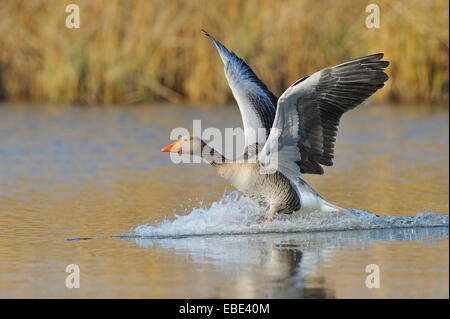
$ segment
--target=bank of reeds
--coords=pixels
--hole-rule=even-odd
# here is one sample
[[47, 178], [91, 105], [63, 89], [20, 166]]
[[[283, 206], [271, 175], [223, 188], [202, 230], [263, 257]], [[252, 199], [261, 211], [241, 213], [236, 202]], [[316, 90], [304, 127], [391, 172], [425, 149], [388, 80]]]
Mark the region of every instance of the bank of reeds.
[[436, 104], [448, 104], [449, 86], [449, 8], [447, 0], [415, 1], [379, 0], [382, 26], [378, 29], [369, 29], [365, 26], [367, 1], [316, 1], [312, 0], [258, 1], [216, 0], [212, 1], [152, 0], [127, 1], [109, 0], [87, 0], [69, 1], [79, 5], [81, 13], [81, 29], [66, 29], [65, 24], [67, 2], [58, 0], [3, 0], [0, 9], [0, 94], [3, 99], [59, 103], [116, 104], [164, 100], [172, 102], [227, 103], [233, 98], [223, 75], [222, 64], [212, 44], [199, 30], [204, 28], [247, 61], [273, 92], [278, 95], [297, 78], [311, 73], [323, 67], [372, 53], [385, 52], [385, 59], [392, 61], [388, 71], [390, 79], [385, 88], [373, 97], [379, 102], [398, 102]]

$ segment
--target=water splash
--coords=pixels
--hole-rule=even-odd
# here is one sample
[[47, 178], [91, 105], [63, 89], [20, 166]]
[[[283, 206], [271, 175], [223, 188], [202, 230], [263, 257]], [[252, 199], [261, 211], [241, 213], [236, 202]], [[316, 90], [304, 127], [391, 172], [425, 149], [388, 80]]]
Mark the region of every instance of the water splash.
[[388, 228], [449, 226], [449, 216], [436, 214], [432, 212], [420, 213], [415, 216], [379, 216], [364, 210], [349, 209], [349, 215], [317, 211], [307, 213], [288, 215], [281, 215], [268, 224], [263, 222], [267, 216], [267, 212], [245, 196], [239, 196], [238, 191], [233, 191], [225, 195], [219, 200], [212, 203], [209, 207], [205, 206], [193, 209], [189, 214], [181, 216], [175, 214], [176, 220], [165, 220], [156, 226], [146, 225], [140, 225], [124, 236], [158, 238], [203, 235], [228, 234], [280, 233], [326, 231], [375, 229]]

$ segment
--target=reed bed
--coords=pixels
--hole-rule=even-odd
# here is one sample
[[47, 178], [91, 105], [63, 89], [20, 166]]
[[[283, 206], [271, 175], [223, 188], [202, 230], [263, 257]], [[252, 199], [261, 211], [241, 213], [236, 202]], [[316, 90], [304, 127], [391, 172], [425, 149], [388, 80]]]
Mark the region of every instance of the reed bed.
[[212, 44], [199, 30], [205, 29], [247, 61], [273, 92], [278, 95], [295, 80], [326, 66], [372, 53], [383, 52], [391, 64], [387, 71], [390, 77], [385, 88], [374, 96], [374, 101], [386, 103], [398, 102], [416, 104], [447, 104], [449, 93], [449, 8], [447, 0], [416, 1], [379, 0], [381, 23], [379, 30], [365, 27], [367, 1], [313, 1], [309, 0], [261, 1], [217, 0], [213, 1], [149, 0], [122, 1], [116, 0], [84, 0], [70, 1], [80, 6], [81, 29], [69, 29], [65, 27], [65, 8], [68, 2], [57, 0], [29, 0], [25, 1], [3, 0], [0, 9], [0, 97], [5, 100], [58, 103], [62, 105], [73, 104], [124, 104], [163, 100], [175, 103], [199, 103], [203, 105], [232, 102], [232, 96], [223, 74], [223, 65]]

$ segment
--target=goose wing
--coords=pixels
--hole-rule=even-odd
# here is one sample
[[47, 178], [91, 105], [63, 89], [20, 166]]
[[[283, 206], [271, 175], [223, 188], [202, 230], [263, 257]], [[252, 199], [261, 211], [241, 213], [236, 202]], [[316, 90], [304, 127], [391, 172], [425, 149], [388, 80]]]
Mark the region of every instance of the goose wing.
[[[235, 54], [229, 50], [206, 31], [202, 30], [213, 42], [217, 49], [224, 64], [224, 72], [230, 87], [239, 107], [243, 122], [246, 148], [251, 145], [259, 141], [265, 141], [269, 134], [276, 112], [277, 98], [256, 75], [248, 65], [240, 58]], [[258, 134], [258, 129], [265, 129], [265, 134]]]
[[346, 62], [335, 66], [329, 67], [297, 81], [286, 90], [279, 99], [273, 127], [267, 141], [258, 158], [263, 167], [270, 168], [269, 171], [277, 169], [289, 177], [294, 177], [302, 173], [323, 174], [323, 169], [321, 165], [333, 166], [334, 148], [339, 122], [343, 113], [356, 107], [382, 87], [388, 78], [384, 70], [390, 63], [386, 61], [381, 61], [383, 54], [379, 53]]

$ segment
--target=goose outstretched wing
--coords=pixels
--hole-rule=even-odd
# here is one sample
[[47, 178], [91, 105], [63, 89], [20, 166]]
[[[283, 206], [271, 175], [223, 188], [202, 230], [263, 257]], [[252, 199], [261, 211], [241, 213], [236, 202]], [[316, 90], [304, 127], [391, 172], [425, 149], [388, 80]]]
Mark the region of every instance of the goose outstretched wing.
[[321, 165], [333, 166], [334, 149], [339, 122], [343, 113], [356, 107], [382, 87], [388, 78], [384, 70], [390, 63], [382, 60], [384, 54], [380, 53], [345, 62], [335, 66], [329, 67], [297, 81], [286, 90], [279, 99], [276, 114], [271, 132], [258, 158], [263, 167], [269, 167], [273, 169], [275, 164], [277, 169], [288, 177], [294, 178], [302, 173], [323, 174], [323, 169]]
[[[202, 30], [214, 43], [224, 64], [224, 72], [230, 87], [239, 107], [243, 122], [245, 138], [245, 145], [248, 146], [262, 140], [264, 142], [268, 136], [276, 113], [277, 98], [257, 76], [245, 62], [234, 53], [229, 50], [206, 31]], [[257, 134], [262, 132], [257, 129], [265, 129], [265, 134]]]

